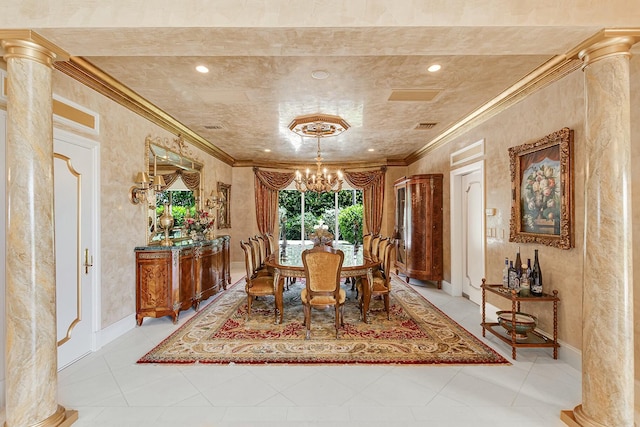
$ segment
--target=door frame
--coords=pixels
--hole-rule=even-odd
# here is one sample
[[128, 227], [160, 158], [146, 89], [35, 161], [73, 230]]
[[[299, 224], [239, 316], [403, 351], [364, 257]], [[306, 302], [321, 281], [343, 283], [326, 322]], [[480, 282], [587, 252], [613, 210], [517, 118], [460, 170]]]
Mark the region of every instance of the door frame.
[[90, 150], [92, 162], [92, 167], [94, 171], [94, 178], [91, 190], [91, 203], [93, 207], [93, 217], [92, 219], [94, 226], [90, 232], [92, 245], [89, 249], [93, 257], [94, 280], [92, 284], [92, 315], [90, 320], [91, 326], [91, 351], [94, 352], [100, 348], [99, 334], [101, 327], [101, 255], [100, 251], [101, 245], [99, 229], [101, 229], [100, 222], [100, 171], [99, 167], [100, 163], [100, 158], [99, 143], [95, 141], [64, 130], [53, 128], [53, 139], [69, 144], [76, 145]]
[[[450, 171], [451, 231], [451, 287], [449, 293], [453, 296], [462, 296], [462, 288], [463, 278], [462, 272], [464, 260], [463, 247], [462, 241], [464, 229], [462, 207], [463, 209], [462, 196], [464, 190], [462, 187], [462, 177], [470, 173], [479, 171], [481, 176], [480, 181], [482, 195], [481, 200], [482, 209], [481, 212], [482, 229], [486, 231], [486, 227], [485, 208], [486, 204], [484, 164], [484, 160], [480, 160]], [[482, 245], [481, 264], [483, 267], [483, 276], [486, 275], [486, 237]]]

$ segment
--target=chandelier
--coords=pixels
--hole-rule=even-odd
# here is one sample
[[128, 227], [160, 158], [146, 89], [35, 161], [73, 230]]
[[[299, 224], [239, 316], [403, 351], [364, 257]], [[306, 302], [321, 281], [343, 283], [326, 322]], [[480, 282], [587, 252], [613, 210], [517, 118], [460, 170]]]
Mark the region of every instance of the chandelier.
[[347, 130], [350, 126], [346, 121], [338, 116], [323, 114], [313, 114], [311, 115], [299, 116], [294, 119], [289, 126], [289, 129], [302, 137], [316, 137], [317, 143], [316, 172], [312, 174], [308, 168], [304, 175], [297, 169], [294, 180], [296, 189], [303, 193], [308, 191], [320, 193], [329, 192], [336, 192], [342, 190], [343, 178], [342, 172], [339, 170], [334, 174], [328, 173], [327, 169], [322, 167], [322, 162], [320, 140], [323, 137], [335, 136]]

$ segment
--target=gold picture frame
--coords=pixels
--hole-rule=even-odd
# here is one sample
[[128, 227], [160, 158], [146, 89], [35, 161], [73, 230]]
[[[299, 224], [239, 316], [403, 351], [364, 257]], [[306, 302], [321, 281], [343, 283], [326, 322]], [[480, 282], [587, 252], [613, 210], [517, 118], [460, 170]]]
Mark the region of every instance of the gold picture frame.
[[231, 198], [231, 185], [218, 182], [217, 187], [218, 194], [222, 196], [220, 203], [218, 222], [218, 228], [221, 229], [231, 228], [230, 218], [231, 218], [230, 204]]
[[541, 244], [562, 249], [569, 249], [573, 247], [573, 161], [572, 157], [573, 145], [573, 129], [563, 128], [535, 142], [509, 148], [510, 167], [512, 190], [512, 199], [509, 242], [516, 242]]

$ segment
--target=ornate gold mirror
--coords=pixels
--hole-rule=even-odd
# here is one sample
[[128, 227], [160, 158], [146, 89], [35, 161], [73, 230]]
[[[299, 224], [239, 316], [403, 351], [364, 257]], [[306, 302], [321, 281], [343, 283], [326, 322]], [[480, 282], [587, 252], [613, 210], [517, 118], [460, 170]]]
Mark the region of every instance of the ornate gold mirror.
[[174, 220], [173, 225], [169, 233], [171, 239], [175, 241], [189, 238], [181, 234], [185, 216], [192, 216], [196, 211], [201, 209], [203, 163], [197, 159], [194, 153], [185, 143], [181, 137], [170, 140], [166, 138], [153, 138], [149, 135], [145, 140], [147, 169], [153, 191], [150, 191], [149, 202], [149, 211], [148, 240], [149, 244], [160, 244], [164, 236], [164, 231], [160, 225], [159, 219], [168, 205]]

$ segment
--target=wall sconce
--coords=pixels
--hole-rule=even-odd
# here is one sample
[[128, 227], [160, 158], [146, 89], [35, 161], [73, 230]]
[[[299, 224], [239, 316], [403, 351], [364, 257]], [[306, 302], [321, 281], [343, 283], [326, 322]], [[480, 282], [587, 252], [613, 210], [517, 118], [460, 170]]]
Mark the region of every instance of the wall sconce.
[[158, 192], [162, 191], [162, 188], [166, 185], [162, 175], [155, 175], [153, 178], [152, 187], [154, 191]]
[[138, 204], [146, 200], [146, 193], [149, 187], [150, 182], [149, 175], [145, 172], [139, 172], [136, 176], [135, 181], [136, 185], [132, 186], [129, 191], [129, 199], [133, 205]]

